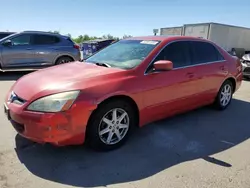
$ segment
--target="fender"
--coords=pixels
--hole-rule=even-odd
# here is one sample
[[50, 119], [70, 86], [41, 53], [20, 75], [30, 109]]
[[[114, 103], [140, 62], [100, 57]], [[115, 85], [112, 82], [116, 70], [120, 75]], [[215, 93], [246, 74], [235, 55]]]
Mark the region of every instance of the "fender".
[[97, 99], [95, 99], [94, 104], [98, 104], [97, 105], [108, 99], [112, 97], [123, 96], [129, 97], [130, 98], [136, 102], [134, 103], [137, 103], [135, 99], [132, 95], [125, 91], [116, 91], [118, 92], [108, 94], [101, 97]]

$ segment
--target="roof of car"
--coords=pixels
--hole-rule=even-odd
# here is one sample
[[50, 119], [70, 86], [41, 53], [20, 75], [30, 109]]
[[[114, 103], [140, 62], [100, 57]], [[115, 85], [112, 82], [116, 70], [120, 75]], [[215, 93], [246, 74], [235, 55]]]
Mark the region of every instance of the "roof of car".
[[0, 32], [0, 34], [14, 34], [16, 32], [9, 32], [5, 31], [7, 32]]
[[198, 37], [184, 36], [166, 36], [162, 35], [160, 36], [147, 36], [133, 37], [125, 39], [126, 40], [154, 40], [163, 41], [174, 40], [185, 39], [190, 40], [195, 39], [206, 40]]
[[64, 36], [62, 35], [57, 33], [42, 31], [23, 31], [20, 33], [31, 33], [44, 34], [55, 35], [60, 36]]

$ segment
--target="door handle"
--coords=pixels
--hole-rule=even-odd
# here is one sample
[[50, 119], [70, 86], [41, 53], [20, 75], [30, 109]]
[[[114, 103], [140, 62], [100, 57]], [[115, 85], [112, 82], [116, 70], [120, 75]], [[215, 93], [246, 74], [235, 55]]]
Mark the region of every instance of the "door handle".
[[188, 73], [185, 75], [189, 78], [193, 78], [194, 77], [194, 73]]
[[32, 48], [26, 48], [26, 50], [32, 50]]

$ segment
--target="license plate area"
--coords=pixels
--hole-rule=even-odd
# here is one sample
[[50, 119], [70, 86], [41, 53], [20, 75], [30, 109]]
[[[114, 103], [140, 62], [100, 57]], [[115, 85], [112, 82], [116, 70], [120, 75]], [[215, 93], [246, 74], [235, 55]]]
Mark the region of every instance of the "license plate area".
[[4, 112], [8, 119], [9, 120], [11, 120], [10, 113], [10, 111], [7, 105], [5, 103], [4, 106]]

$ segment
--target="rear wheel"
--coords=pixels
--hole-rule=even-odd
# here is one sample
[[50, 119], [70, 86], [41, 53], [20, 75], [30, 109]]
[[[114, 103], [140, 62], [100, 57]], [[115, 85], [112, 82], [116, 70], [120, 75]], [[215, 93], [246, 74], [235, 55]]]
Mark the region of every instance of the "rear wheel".
[[215, 102], [215, 107], [220, 110], [223, 110], [227, 108], [231, 102], [233, 93], [233, 85], [231, 81], [227, 80], [222, 84], [222, 85], [217, 95]]
[[73, 61], [73, 59], [69, 57], [65, 56], [64, 57], [60, 57], [56, 62], [56, 66], [57, 65], [68, 63]]
[[120, 101], [116, 100], [117, 101], [112, 101], [102, 104], [94, 113], [91, 118], [87, 128], [87, 142], [93, 149], [102, 150], [112, 150], [117, 148], [124, 144], [128, 138], [132, 129], [132, 127], [136, 125], [136, 119], [134, 111], [130, 104], [129, 104], [124, 101]]

